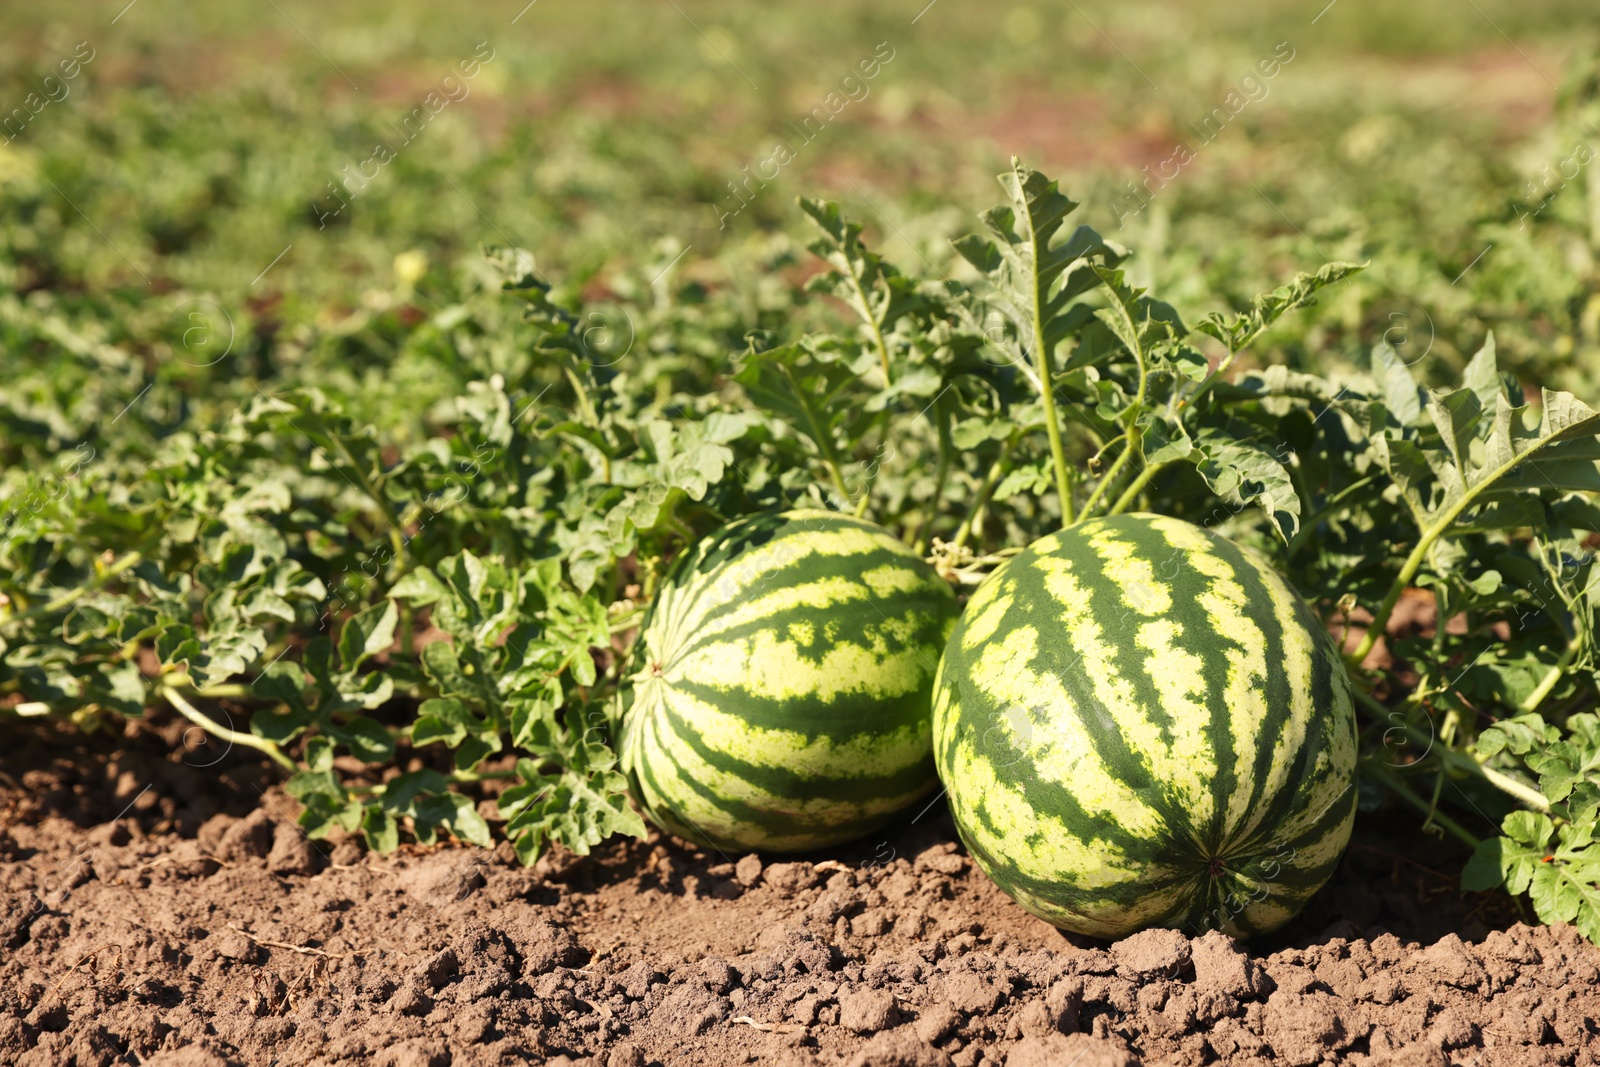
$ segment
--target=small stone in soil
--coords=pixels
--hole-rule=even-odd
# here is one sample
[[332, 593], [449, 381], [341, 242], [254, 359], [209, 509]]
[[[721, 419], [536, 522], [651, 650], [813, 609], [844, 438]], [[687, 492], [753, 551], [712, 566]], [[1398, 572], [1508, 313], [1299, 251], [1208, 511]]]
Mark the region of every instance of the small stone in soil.
[[762, 874], [762, 864], [758, 855], [750, 854], [739, 860], [735, 867], [735, 876], [739, 883], [747, 887], [753, 887]]

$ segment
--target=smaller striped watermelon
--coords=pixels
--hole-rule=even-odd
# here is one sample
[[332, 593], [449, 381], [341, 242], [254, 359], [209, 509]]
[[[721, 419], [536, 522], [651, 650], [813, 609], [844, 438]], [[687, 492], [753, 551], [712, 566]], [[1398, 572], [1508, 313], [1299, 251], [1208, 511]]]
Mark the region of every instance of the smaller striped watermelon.
[[875, 830], [935, 787], [930, 720], [932, 688], [940, 651], [958, 610], [952, 591], [913, 551], [880, 526], [829, 511], [798, 510], [743, 519], [692, 549], [664, 582], [641, 629], [633, 688], [621, 715], [618, 746], [621, 764], [643, 809], [663, 830], [720, 848], [798, 851], [833, 845]]
[[1195, 934], [1214, 927], [1241, 937], [1269, 931], [1291, 918], [1330, 875], [1350, 835], [1355, 809], [1356, 732], [1348, 679], [1334, 642], [1313, 611], [1262, 557], [1185, 521], [1152, 515], [1124, 515], [1087, 522], [1041, 539], [1008, 562], [977, 590], [946, 646], [934, 710], [935, 750], [954, 820], [976, 863], [1025, 908], [1057, 926], [1092, 936], [1121, 937], [1148, 926], [1174, 926]]

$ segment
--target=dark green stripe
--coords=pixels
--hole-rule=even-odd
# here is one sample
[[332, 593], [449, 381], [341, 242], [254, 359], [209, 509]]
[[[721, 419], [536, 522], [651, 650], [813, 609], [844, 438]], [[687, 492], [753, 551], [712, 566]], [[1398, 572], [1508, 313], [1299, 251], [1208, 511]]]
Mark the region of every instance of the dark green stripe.
[[[775, 834], [793, 832], [793, 820], [770, 818], [718, 795], [692, 777], [672, 755], [676, 747], [665, 743], [675, 739], [675, 735], [665, 733], [665, 716], [659, 713], [650, 719], [655, 743], [671, 764], [674, 781], [701, 798], [736, 824]], [[653, 817], [670, 832], [692, 840], [717, 844], [729, 844], [727, 839], [691, 824], [675, 810], [675, 799], [681, 790], [664, 788], [652, 767], [644, 767], [644, 772], [659, 801], [651, 807]]]
[[[791, 642], [798, 642], [792, 631], [796, 625], [810, 626], [814, 633], [805, 650], [817, 653], [816, 663], [833, 647], [852, 644], [871, 646], [881, 639], [892, 653], [911, 651], [924, 661], [927, 674], [932, 675], [947, 622], [957, 612], [954, 597], [944, 592], [931, 575], [924, 591], [898, 593], [889, 598], [875, 598], [847, 557], [820, 568], [805, 568], [804, 580], [796, 583], [796, 588], [833, 577], [849, 583], [859, 596], [825, 605], [794, 606], [713, 633], [709, 622], [677, 649], [658, 649], [655, 656], [667, 667], [706, 647], [734, 643], [757, 635], [772, 634]], [[891, 632], [886, 623], [904, 621], [917, 624], [910, 642]]]
[[1163, 879], [1132, 880], [1121, 885], [1081, 890], [1054, 878], [1038, 878], [1022, 872], [1007, 858], [998, 856], [986, 850], [962, 829], [958, 819], [957, 826], [964, 844], [996, 884], [1008, 890], [1015, 887], [1070, 910], [1084, 912], [1104, 910], [1109, 906], [1132, 908], [1156, 894], [1163, 893], [1192, 879], [1193, 875], [1177, 872]]
[[[875, 594], [860, 578], [867, 571], [883, 567], [893, 567], [922, 576], [926, 581], [933, 578], [930, 569], [916, 561], [882, 550], [841, 556], [813, 553], [784, 567], [761, 572], [751, 580], [739, 575], [725, 602], [709, 611], [701, 621], [708, 630], [720, 621], [747, 608], [751, 602], [770, 589], [792, 590], [830, 579], [843, 579], [862, 600], [872, 600]], [[725, 579], [721, 570], [699, 576], [693, 588], [696, 600], [702, 599], [701, 584], [714, 591]], [[827, 611], [825, 607], [808, 606], [803, 608], [788, 608], [760, 618], [776, 620], [793, 611]]]
[[[898, 692], [864, 689], [841, 689], [835, 699], [824, 701], [818, 692], [807, 692], [788, 698], [759, 695], [745, 689], [724, 689], [691, 680], [675, 681], [674, 688], [758, 729], [795, 731], [810, 741], [825, 739], [840, 742], [866, 734], [876, 734], [926, 722], [929, 712], [933, 669], [921, 674], [917, 689]], [[860, 680], [868, 686], [874, 681], [871, 677]]]
[[[1094, 679], [1082, 665], [1082, 652], [1077, 642], [1089, 635], [1070, 632], [1060, 619], [1061, 608], [1035, 571], [1018, 566], [1009, 569], [1014, 591], [1012, 604], [1001, 621], [1000, 632], [1010, 632], [1018, 626], [1031, 626], [1039, 636], [1038, 652], [1028, 667], [1034, 674], [1058, 677], [1079, 717], [1086, 722], [1088, 736], [1105, 768], [1146, 800], [1176, 836], [1189, 824], [1183, 805], [1170, 795], [1143, 758], [1135, 754], [1124, 739], [1116, 711], [1102, 704], [1094, 691]], [[1089, 592], [1089, 610], [1104, 634], [1113, 619], [1125, 626], [1127, 609], [1120, 586], [1107, 577], [1104, 559], [1079, 536], [1066, 539], [1069, 550], [1052, 554], [1069, 561], [1076, 581]], [[1134, 685], [1138, 697], [1170, 740], [1162, 719], [1169, 723], [1160, 694], [1142, 668], [1137, 648], [1131, 641], [1101, 638], [1095, 651], [1109, 653], [1118, 672]]]
[[[1106, 567], [1109, 561], [1091, 549], [1088, 535], [1099, 528], [1114, 531], [1113, 541], [1130, 549], [1135, 558], [1149, 565], [1156, 581], [1168, 581], [1172, 608], [1165, 614], [1182, 629], [1174, 646], [1197, 657], [1210, 719], [1202, 731], [1211, 748], [1209, 755], [1216, 768], [1211, 784], [1214, 812], [1205, 827], [1193, 826], [1193, 814], [1178, 797], [1169, 797], [1167, 806], [1181, 818], [1181, 824], [1173, 823], [1174, 835], [1187, 844], [1197, 838], [1213, 856], [1225, 837], [1227, 800], [1239, 786], [1227, 695], [1228, 651], [1247, 652], [1225, 621], [1199, 608], [1200, 598], [1211, 593], [1217, 581], [1182, 562], [1193, 550], [1175, 546], [1161, 528], [1122, 516], [1086, 527], [1081, 555], [1097, 562], [1098, 583], [1115, 593], [1120, 639], [1110, 639], [1116, 670], [1134, 686], [1137, 704], [1160, 726], [1163, 743], [1171, 747], [1173, 718], [1166, 712], [1166, 698], [1147, 666], [1149, 660], [1126, 629], [1131, 618], [1143, 622], [1146, 616], [1137, 612], [1126, 592]], [[1182, 836], [1183, 828], [1192, 828], [1193, 838]], [[1190, 852], [1198, 862], [1202, 857], [1191, 847]]]
[[[802, 836], [813, 836], [821, 838], [814, 847], [822, 847], [829, 843], [854, 838], [886, 824], [898, 814], [898, 810], [854, 821], [843, 827], [794, 812], [757, 808], [747, 803], [714, 793], [709, 787], [684, 773], [680, 764], [677, 780], [727, 817], [728, 822], [736, 827], [746, 842], [751, 839]], [[653, 813], [670, 831], [694, 840], [707, 841], [720, 846], [744, 845], [733, 837], [718, 835], [714, 828], [687, 828], [676, 811], [656, 809]], [[815, 798], [816, 794], [809, 791], [800, 795], [807, 799]], [[658, 790], [669, 803], [673, 794]]]
[[[1354, 809], [1357, 799], [1355, 786], [1352, 782], [1344, 793], [1330, 805], [1320, 818], [1304, 831], [1292, 837], [1285, 836], [1272, 840], [1272, 848], [1284, 848], [1309, 851], [1312, 847], [1322, 842], [1328, 835], [1336, 832]], [[1338, 861], [1336, 857], [1325, 866]], [[1294, 884], [1292, 878], [1284, 884]]]
[[[1081, 805], [1069, 786], [1046, 780], [1031, 773], [1018, 773], [1007, 783], [1020, 791], [1027, 806], [1034, 812], [1045, 813], [1071, 829], [1072, 836], [1089, 844], [1114, 849], [1127, 857], [1130, 862], [1164, 863], [1172, 861], [1174, 843], [1170, 835], [1150, 837], [1130, 833], [1114, 813], [1091, 813]], [[1019, 768], [1028, 770], [1025, 753], [1006, 742], [1004, 732], [997, 729], [986, 732], [980, 740], [987, 744], [985, 749], [973, 748], [980, 758], [988, 757], [1002, 768], [1016, 761]], [[980, 820], [995, 839], [1003, 840], [1018, 833], [1018, 827], [996, 823], [989, 814], [985, 798], [980, 797], [972, 809], [974, 817]], [[1047, 832], [1041, 829], [1027, 838], [1030, 843]], [[1007, 778], [1002, 771], [996, 777]]]
[[922, 760], [887, 775], [836, 776], [803, 774], [781, 767], [763, 767], [740, 760], [707, 745], [690, 723], [670, 707], [669, 701], [664, 707], [662, 717], [669, 721], [675, 744], [685, 747], [718, 771], [745, 782], [778, 798], [800, 801], [819, 799], [864, 803], [906, 795], [932, 785], [936, 778], [931, 752]]
[[[1265, 677], [1255, 676], [1254, 683], [1261, 691], [1265, 712], [1262, 718], [1259, 739], [1234, 739], [1227, 728], [1230, 744], [1242, 742], [1247, 753], [1254, 749], [1253, 772], [1249, 799], [1243, 810], [1248, 821], [1265, 801], [1265, 793], [1274, 764], [1275, 752], [1268, 742], [1280, 736], [1293, 715], [1294, 697], [1286, 667], [1286, 634], [1274, 608], [1271, 595], [1260, 572], [1233, 543], [1207, 531], [1214, 551], [1229, 563], [1235, 579], [1244, 590], [1250, 619], [1262, 631]], [[1273, 816], [1262, 819], [1262, 826], [1275, 825]], [[1229, 794], [1239, 786], [1236, 775]], [[1226, 827], [1228, 834], [1238, 831], [1238, 827]]]
[[[679, 561], [667, 578], [665, 585], [692, 590], [713, 573], [728, 564], [735, 564], [740, 556], [750, 550], [763, 547], [774, 547], [783, 541], [852, 528], [870, 534], [880, 541], [882, 551], [902, 563], [920, 564], [920, 560], [883, 528], [861, 519], [832, 513], [813, 514], [801, 517], [795, 512], [753, 516], [733, 523], [703, 541], [689, 554]], [[798, 558], [791, 563], [759, 572], [763, 576], [780, 573], [802, 561]], [[804, 557], [817, 557], [817, 550], [805, 545]], [[863, 558], [868, 552], [845, 558]]]

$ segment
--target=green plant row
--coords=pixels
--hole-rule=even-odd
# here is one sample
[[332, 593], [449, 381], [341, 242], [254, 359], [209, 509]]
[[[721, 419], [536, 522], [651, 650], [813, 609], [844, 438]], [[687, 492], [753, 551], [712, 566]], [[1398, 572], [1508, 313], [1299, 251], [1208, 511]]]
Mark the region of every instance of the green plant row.
[[[375, 850], [447, 836], [490, 845], [494, 818], [527, 863], [553, 841], [582, 854], [615, 833], [643, 834], [610, 745], [613, 712], [642, 608], [684, 546], [741, 515], [802, 504], [865, 515], [895, 531], [956, 584], [974, 585], [1001, 559], [1044, 533], [1100, 516], [1147, 509], [1186, 518], [1261, 550], [1343, 632], [1363, 704], [1363, 807], [1409, 804], [1474, 850], [1463, 885], [1529, 890], [1540, 918], [1569, 920], [1600, 941], [1600, 860], [1589, 855], [1600, 804], [1600, 739], [1593, 714], [1600, 415], [1569, 393], [1531, 389], [1500, 368], [1491, 335], [1450, 388], [1424, 388], [1393, 346], [1379, 342], [1366, 369], [1310, 373], [1270, 362], [1262, 340], [1278, 321], [1361, 269], [1331, 262], [1235, 309], [1189, 318], [1129, 281], [1130, 250], [1069, 219], [1078, 206], [1043, 175], [1015, 163], [978, 233], [954, 241], [963, 269], [909, 273], [863, 242], [863, 228], [830, 203], [802, 199], [824, 270], [805, 285], [842, 324], [799, 330], [778, 316], [703, 309], [644, 284], [593, 306], [559, 299], [525, 250], [491, 250], [505, 298], [520, 302], [527, 346], [428, 416], [425, 436], [389, 437], [351, 415], [338, 394], [315, 386], [255, 391], [225, 418], [75, 455], [71, 471], [34, 471], [9, 499], [0, 549], [0, 692], [10, 715], [67, 715], [86, 727], [164, 704], [230, 745], [255, 748], [285, 768], [309, 835], [359, 831]], [[1439, 625], [1382, 637], [1399, 602], [1422, 596]], [[741, 333], [743, 348], [724, 356], [716, 339]]]

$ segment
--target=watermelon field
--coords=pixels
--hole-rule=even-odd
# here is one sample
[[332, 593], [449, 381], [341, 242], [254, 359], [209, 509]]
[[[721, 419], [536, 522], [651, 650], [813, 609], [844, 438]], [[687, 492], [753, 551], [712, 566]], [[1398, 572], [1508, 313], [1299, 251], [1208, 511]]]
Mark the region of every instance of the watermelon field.
[[171, 0], [69, 0], [0, 9], [0, 1065], [101, 1067], [848, 1064], [860, 1067], [1600, 1064], [1600, 25], [1588, 0], [926, 2], [757, 4], [732, 0], [181, 4]]

